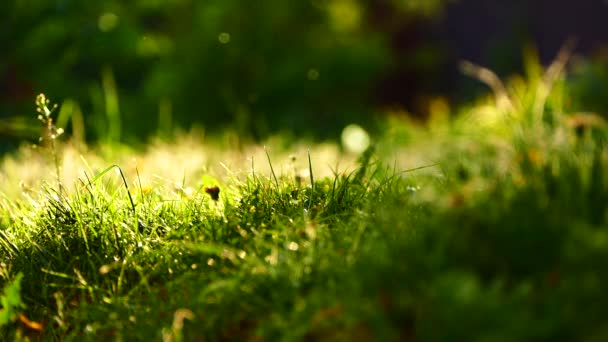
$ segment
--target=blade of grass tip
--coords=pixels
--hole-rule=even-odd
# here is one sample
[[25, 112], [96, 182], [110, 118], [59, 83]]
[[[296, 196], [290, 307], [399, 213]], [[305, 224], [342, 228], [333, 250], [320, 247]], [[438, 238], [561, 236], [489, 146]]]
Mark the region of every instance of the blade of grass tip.
[[353, 181], [358, 184], [362, 185], [363, 178], [365, 177], [371, 162], [373, 156], [375, 151], [374, 145], [370, 145], [359, 157], [357, 161], [359, 163], [359, 167], [354, 177]]
[[91, 181], [92, 184], [101, 178], [108, 172], [114, 168], [119, 166], [116, 165], [111, 165], [97, 174]]
[[137, 177], [138, 183], [140, 190], [141, 200], [143, 205], [145, 206], [145, 200], [144, 193], [141, 181], [141, 178], [138, 169], [137, 165], [135, 168], [135, 169]]
[[61, 199], [61, 194], [54, 190], [58, 199], [61, 201], [54, 202], [54, 206], [61, 204], [61, 208], [58, 208], [58, 210], [64, 210], [70, 212], [74, 215], [76, 222], [78, 222], [78, 230], [80, 233], [85, 244], [85, 248], [88, 255], [91, 253], [88, 242], [88, 237], [87, 239], [88, 234], [87, 229], [88, 229], [86, 225], [82, 224], [83, 221], [79, 210], [73, 205], [78, 206], [81, 201], [79, 201], [80, 196], [76, 192], [76, 200], [73, 201], [74, 205], [70, 204], [67, 195]]
[[123, 173], [121, 168], [117, 165], [115, 164], [108, 167], [102, 171], [94, 178], [93, 178], [92, 182], [95, 182], [101, 178], [108, 172], [113, 169], [117, 169], [123, 181], [123, 183], [127, 191], [127, 193], [131, 206], [133, 213], [135, 213], [135, 205], [131, 195], [129, 189], [126, 179]]
[[[118, 170], [121, 177], [124, 185], [127, 191], [127, 193], [131, 206], [136, 222], [136, 227], [139, 223], [137, 219], [135, 205], [129, 190], [127, 182], [121, 169], [119, 166], [114, 164], [108, 167], [102, 171], [94, 178], [93, 178], [92, 182], [95, 182], [100, 179], [108, 172], [114, 168]], [[123, 251], [120, 245], [117, 230], [115, 225], [111, 225], [113, 230], [115, 241], [115, 247], [122, 258], [122, 254], [123, 256]]]
[[307, 152], [309, 168], [309, 174], [311, 185], [311, 197], [309, 203], [309, 210], [314, 200], [315, 190], [314, 176], [313, 174], [311, 158], [310, 153], [310, 149], [308, 149]]
[[85, 157], [81, 154], [80, 153], [80, 158], [86, 168], [85, 173], [86, 174], [87, 169], [90, 174], [94, 173], [93, 170], [88, 162]]
[[266, 154], [269, 164], [271, 171], [271, 173], [274, 179], [277, 188], [278, 190], [279, 186], [278, 180], [274, 171], [269, 154], [267, 149], [265, 145], [264, 148], [264, 150]]
[[515, 104], [505, 86], [499, 77], [494, 72], [487, 68], [479, 66], [469, 61], [461, 61], [459, 64], [460, 71], [467, 76], [474, 78], [487, 85], [492, 91], [495, 97], [497, 106], [511, 114], [515, 112]]
[[59, 272], [42, 267], [40, 270], [41, 272], [54, 276], [65, 279], [73, 280], [74, 278], [73, 276], [67, 275], [69, 274]]
[[116, 295], [120, 295], [121, 293], [122, 287], [125, 277], [125, 272], [127, 264], [129, 260], [129, 257], [132, 253], [132, 249], [131, 247], [122, 261], [119, 276], [117, 280], [115, 293]]
[[225, 170], [228, 175], [233, 176], [235, 175], [235, 172], [231, 169], [224, 163], [223, 162], [219, 162], [220, 166]]
[[[132, 197], [125, 177], [120, 167], [116, 166], [119, 172], [126, 190], [131, 206], [135, 223], [136, 231], [139, 231], [140, 222], [137, 216], [136, 211], [135, 205]], [[121, 257], [125, 254], [123, 250], [119, 248], [118, 250]], [[117, 246], [118, 244], [118, 238], [116, 230], [114, 227], [117, 240]], [[184, 176], [184, 182], [185, 180], [185, 174]]]
[[12, 242], [13, 240], [2, 230], [0, 230], [0, 246], [2, 246], [5, 250], [9, 256], [16, 255], [19, 253], [19, 249], [17, 245]]
[[184, 189], [185, 189], [185, 181], [186, 177], [185, 170], [184, 168], [183, 174], [181, 188]]
[[542, 82], [538, 90], [538, 94], [535, 99], [533, 111], [537, 123], [541, 123], [544, 112], [544, 108], [548, 98], [555, 84], [559, 77], [563, 72], [576, 46], [576, 39], [571, 37], [564, 43], [558, 52], [557, 55], [548, 68], [543, 76]]
[[440, 165], [440, 163], [433, 163], [435, 164], [431, 164], [417, 167], [404, 170], [403, 169], [400, 173], [404, 174], [407, 173], [415, 171]]
[[135, 215], [136, 208], [135, 210], [135, 205], [130, 192], [126, 179], [120, 167], [117, 166], [117, 168], [123, 181], [123, 183], [126, 189], [127, 193], [131, 206], [133, 212]]
[[87, 180], [87, 183], [82, 182], [84, 190], [88, 192], [90, 200], [91, 200], [91, 204], [95, 206], [96, 204], [96, 200], [95, 196], [93, 192], [93, 185], [92, 187], [93, 182], [90, 177], [89, 175], [90, 174], [85, 171], [84, 170], [84, 174]]
[[141, 266], [132, 261], [131, 264], [134, 270], [138, 273], [139, 277], [140, 280], [138, 285], [137, 286], [133, 286], [127, 294], [126, 297], [133, 297], [131, 296], [141, 290], [139, 285], [143, 286], [148, 293], [152, 293], [154, 291], [153, 290], [148, 280], [148, 276], [147, 274]]
[[254, 164], [254, 158], [252, 155], [251, 160], [251, 178], [248, 177], [244, 183], [245, 187], [247, 192], [250, 193], [252, 192], [252, 183], [255, 182], [256, 184], [259, 183], [259, 182], [255, 173]]
[[332, 170], [334, 179], [333, 182], [331, 196], [328, 196], [328, 201], [334, 198], [339, 179], [339, 174], [337, 169], [337, 167], [335, 171], [333, 171]]

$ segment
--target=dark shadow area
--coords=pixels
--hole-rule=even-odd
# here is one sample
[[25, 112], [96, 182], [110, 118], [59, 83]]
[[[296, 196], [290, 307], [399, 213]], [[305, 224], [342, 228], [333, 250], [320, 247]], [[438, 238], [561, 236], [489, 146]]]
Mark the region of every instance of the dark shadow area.
[[455, 104], [462, 104], [487, 91], [483, 85], [460, 74], [457, 65], [463, 59], [488, 67], [502, 77], [522, 71], [522, 50], [527, 46], [536, 48], [542, 64], [548, 64], [569, 37], [577, 40], [577, 53], [588, 58], [572, 72], [573, 88], [585, 101], [585, 109], [604, 113], [608, 107], [604, 97], [608, 72], [608, 27], [604, 22], [608, 15], [608, 5], [602, 0], [576, 1], [474, 0], [452, 1], [363, 1], [346, 0], [287, 2], [277, 0], [189, 2], [185, 1], [95, 2], [9, 0], [0, 15], [0, 118], [1, 152], [13, 149], [14, 142], [36, 138], [33, 99], [41, 91], [59, 103], [70, 99], [71, 109], [65, 113], [68, 129], [77, 129], [89, 142], [106, 141], [141, 142], [151, 135], [170, 136], [176, 127], [187, 130], [194, 125], [204, 127], [207, 134], [220, 134], [227, 129], [256, 140], [281, 132], [297, 137], [335, 139], [346, 124], [357, 123], [373, 131], [376, 122], [387, 109], [397, 109], [423, 119], [428, 115], [429, 101], [440, 96]]

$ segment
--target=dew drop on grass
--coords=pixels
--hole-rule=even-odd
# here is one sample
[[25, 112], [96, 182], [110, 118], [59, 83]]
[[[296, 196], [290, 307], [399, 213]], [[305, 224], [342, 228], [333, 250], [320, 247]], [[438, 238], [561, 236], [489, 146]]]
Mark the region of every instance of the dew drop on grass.
[[408, 185], [406, 188], [406, 190], [412, 193], [415, 193], [421, 188], [417, 187], [416, 187]]

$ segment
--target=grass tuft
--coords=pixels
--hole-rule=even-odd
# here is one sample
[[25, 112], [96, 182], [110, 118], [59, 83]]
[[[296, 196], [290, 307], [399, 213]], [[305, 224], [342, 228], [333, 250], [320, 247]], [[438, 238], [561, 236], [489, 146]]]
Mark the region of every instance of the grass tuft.
[[[78, 158], [68, 143], [55, 151], [62, 156], [64, 175], [77, 175], [55, 187], [48, 184], [44, 166], [19, 188], [14, 186], [25, 162], [32, 173], [47, 162], [27, 152], [3, 160], [0, 176], [11, 180], [0, 185], [0, 278], [5, 284], [0, 330], [1, 339], [88, 340], [412, 340], [554, 340], [605, 339], [608, 275], [602, 262], [608, 258], [608, 128], [599, 116], [586, 121], [553, 108], [566, 86], [550, 88], [545, 96], [542, 120], [536, 120], [537, 90], [530, 86], [516, 88], [504, 84], [519, 100], [508, 110], [483, 104], [471, 110], [472, 114], [427, 130], [398, 122], [361, 155], [341, 158], [337, 146], [315, 145], [309, 149], [296, 145], [272, 154], [260, 146], [244, 147], [244, 153], [236, 153], [186, 137], [174, 144], [156, 145], [145, 153], [114, 147], [111, 163], [104, 160], [103, 146]], [[252, 160], [266, 157], [269, 163], [255, 170]], [[304, 166], [294, 157], [299, 151], [306, 151]], [[483, 125], [473, 119], [502, 118]], [[594, 124], [572, 125], [573, 120]], [[70, 171], [70, 165], [87, 171]]]

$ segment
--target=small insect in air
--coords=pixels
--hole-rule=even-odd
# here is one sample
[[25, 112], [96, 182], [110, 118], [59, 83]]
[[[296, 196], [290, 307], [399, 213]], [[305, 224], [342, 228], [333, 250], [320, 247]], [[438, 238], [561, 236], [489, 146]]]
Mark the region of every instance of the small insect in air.
[[211, 187], [207, 187], [204, 189], [205, 193], [209, 194], [212, 200], [217, 201], [219, 200], [219, 194], [220, 190], [218, 186], [213, 186]]

